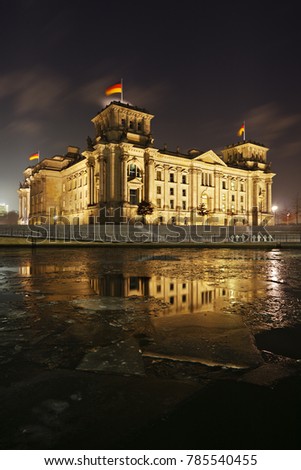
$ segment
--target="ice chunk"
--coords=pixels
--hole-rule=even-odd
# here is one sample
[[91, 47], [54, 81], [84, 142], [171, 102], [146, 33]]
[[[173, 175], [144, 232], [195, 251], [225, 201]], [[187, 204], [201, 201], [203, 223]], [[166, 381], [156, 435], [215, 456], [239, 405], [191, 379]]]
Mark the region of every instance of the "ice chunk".
[[145, 375], [142, 355], [137, 342], [134, 338], [129, 338], [127, 340], [112, 344], [109, 346], [103, 347], [86, 354], [77, 368], [77, 369], [82, 370], [99, 371], [116, 374], [133, 375]]

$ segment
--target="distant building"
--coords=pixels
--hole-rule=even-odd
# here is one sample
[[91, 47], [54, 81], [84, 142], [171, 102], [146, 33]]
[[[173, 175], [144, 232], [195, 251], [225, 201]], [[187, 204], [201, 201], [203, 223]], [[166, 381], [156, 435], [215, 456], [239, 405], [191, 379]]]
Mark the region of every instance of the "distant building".
[[[201, 224], [205, 219], [213, 225], [244, 224], [257, 225], [274, 222], [271, 206], [272, 202], [272, 180], [274, 176], [267, 161], [268, 148], [255, 142], [245, 141], [227, 146], [219, 156], [212, 150], [202, 152], [194, 148], [185, 153], [155, 148], [151, 130], [152, 115], [145, 110], [123, 103], [113, 101], [92, 119], [96, 133], [95, 139], [87, 138], [87, 149], [81, 154], [78, 147], [70, 147], [64, 156], [58, 155], [45, 159], [24, 171], [24, 180], [19, 187], [19, 223], [51, 223], [67, 221], [72, 224], [104, 223], [106, 214], [114, 222], [138, 220], [137, 211], [138, 204], [143, 200], [153, 203], [154, 213], [148, 218], [152, 223]], [[206, 209], [207, 215], [202, 218], [196, 209], [200, 206]]]
[[9, 206], [8, 205], [4, 203], [0, 203], [0, 217], [4, 217], [4, 216], [6, 217], [8, 213], [9, 209]]

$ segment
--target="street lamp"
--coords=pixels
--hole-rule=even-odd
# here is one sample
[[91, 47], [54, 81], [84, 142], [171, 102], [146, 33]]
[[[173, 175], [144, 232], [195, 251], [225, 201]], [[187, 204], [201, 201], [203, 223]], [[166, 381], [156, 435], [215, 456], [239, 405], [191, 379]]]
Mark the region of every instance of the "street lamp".
[[276, 226], [277, 222], [276, 215], [278, 208], [278, 207], [279, 206], [276, 205], [272, 206], [271, 210], [272, 210], [274, 217], [274, 223]]

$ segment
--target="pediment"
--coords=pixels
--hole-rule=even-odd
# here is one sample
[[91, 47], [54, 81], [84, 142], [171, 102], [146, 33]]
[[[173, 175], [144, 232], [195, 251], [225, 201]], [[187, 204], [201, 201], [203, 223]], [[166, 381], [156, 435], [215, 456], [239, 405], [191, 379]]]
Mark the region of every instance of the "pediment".
[[201, 161], [207, 163], [213, 164], [217, 164], [223, 166], [227, 166], [226, 164], [214, 151], [210, 150], [194, 158], [193, 161]]
[[132, 179], [131, 178], [128, 182], [132, 185], [136, 185], [137, 186], [142, 184], [142, 179], [137, 177]]

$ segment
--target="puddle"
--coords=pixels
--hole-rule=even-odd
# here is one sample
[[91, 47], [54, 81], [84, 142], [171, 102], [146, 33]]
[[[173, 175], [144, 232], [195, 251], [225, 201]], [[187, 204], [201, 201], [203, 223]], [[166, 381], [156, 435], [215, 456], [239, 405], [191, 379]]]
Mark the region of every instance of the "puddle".
[[262, 332], [256, 335], [255, 336], [256, 343], [259, 349], [269, 351], [275, 354], [301, 360], [301, 325], [296, 325], [295, 327], [287, 328], [278, 328], [267, 331]]
[[75, 306], [84, 310], [89, 310], [97, 312], [98, 311], [110, 311], [123, 310], [125, 306], [124, 298], [104, 297], [95, 299], [85, 299], [73, 300], [72, 302]]

